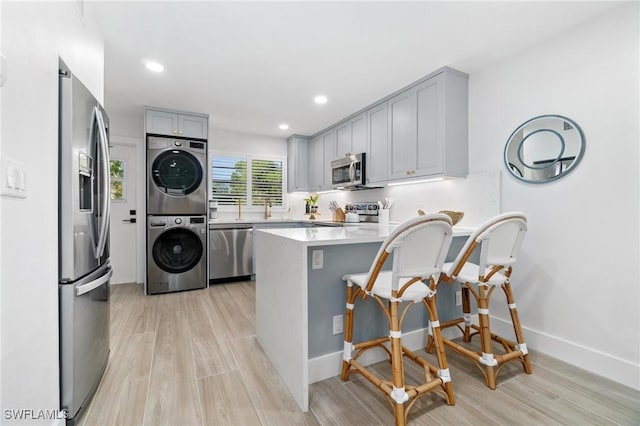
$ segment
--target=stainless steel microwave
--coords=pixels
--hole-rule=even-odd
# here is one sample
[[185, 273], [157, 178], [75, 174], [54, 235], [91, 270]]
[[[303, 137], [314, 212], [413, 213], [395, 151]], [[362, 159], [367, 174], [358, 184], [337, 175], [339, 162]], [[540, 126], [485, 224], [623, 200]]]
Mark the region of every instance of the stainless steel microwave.
[[376, 188], [367, 184], [366, 161], [366, 153], [348, 155], [344, 158], [332, 161], [331, 163], [332, 183], [332, 187], [336, 189], [353, 190]]

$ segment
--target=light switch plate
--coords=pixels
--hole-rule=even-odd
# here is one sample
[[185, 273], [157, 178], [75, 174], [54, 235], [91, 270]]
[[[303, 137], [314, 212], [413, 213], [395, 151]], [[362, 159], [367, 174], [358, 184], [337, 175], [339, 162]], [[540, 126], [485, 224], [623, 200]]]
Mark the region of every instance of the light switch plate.
[[335, 335], [343, 333], [343, 315], [334, 315], [333, 318], [332, 334]]
[[0, 53], [0, 87], [3, 87], [6, 79], [6, 59], [2, 53]]
[[312, 253], [312, 269], [316, 270], [318, 269], [322, 269], [323, 267], [323, 250], [313, 250]]
[[26, 198], [27, 193], [26, 180], [26, 169], [24, 164], [4, 157], [0, 157], [0, 195], [3, 196], [17, 198]]

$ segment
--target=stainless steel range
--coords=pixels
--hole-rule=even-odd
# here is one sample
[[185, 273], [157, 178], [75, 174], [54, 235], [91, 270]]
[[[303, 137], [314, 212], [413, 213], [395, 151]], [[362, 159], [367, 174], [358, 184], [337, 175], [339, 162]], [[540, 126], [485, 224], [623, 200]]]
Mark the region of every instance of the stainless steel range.
[[359, 215], [359, 222], [373, 222], [377, 223], [379, 220], [379, 206], [378, 202], [359, 202], [361, 203], [349, 204], [345, 204], [345, 213], [355, 213]]

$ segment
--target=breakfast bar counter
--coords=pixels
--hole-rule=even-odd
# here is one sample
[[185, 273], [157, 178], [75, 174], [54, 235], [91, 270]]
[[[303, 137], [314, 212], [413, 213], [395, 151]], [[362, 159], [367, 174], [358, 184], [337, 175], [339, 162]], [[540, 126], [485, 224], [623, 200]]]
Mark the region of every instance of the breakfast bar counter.
[[[256, 255], [256, 337], [302, 411], [308, 411], [308, 388], [310, 384], [339, 374], [341, 366], [343, 342], [341, 317], [337, 322], [338, 330], [334, 326], [334, 316], [344, 314], [346, 299], [345, 293], [346, 285], [341, 279], [344, 274], [368, 271], [382, 242], [397, 225], [360, 224], [356, 226], [270, 229], [255, 230], [254, 249]], [[403, 345], [416, 348], [422, 347], [426, 341], [428, 317], [424, 308], [417, 306], [410, 310], [403, 327]], [[386, 326], [381, 315], [376, 315], [377, 304], [367, 301], [362, 304], [354, 321], [363, 325], [355, 330], [363, 330], [362, 335], [355, 334], [356, 340], [381, 334]], [[448, 286], [440, 286], [438, 293], [438, 308], [441, 321], [455, 316], [455, 292]], [[474, 229], [454, 227], [454, 238], [448, 257], [453, 259]], [[370, 363], [380, 361], [373, 350], [373, 356], [362, 361]], [[384, 269], [391, 269], [391, 255]]]

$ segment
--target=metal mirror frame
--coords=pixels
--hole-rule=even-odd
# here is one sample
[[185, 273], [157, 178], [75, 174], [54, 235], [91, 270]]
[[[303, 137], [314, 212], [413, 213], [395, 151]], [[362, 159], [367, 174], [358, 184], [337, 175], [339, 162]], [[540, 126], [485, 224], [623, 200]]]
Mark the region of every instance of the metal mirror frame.
[[[505, 166], [511, 175], [521, 181], [534, 184], [541, 184], [555, 181], [565, 176], [577, 167], [584, 154], [586, 142], [584, 134], [580, 126], [573, 120], [565, 116], [554, 114], [545, 114], [529, 119], [516, 128], [509, 137], [505, 145], [503, 156]], [[535, 180], [524, 178], [522, 171], [515, 165], [510, 162], [508, 156], [508, 149], [514, 137], [522, 128], [535, 121], [549, 118], [554, 118], [568, 123], [577, 130], [580, 144], [580, 151], [576, 156], [570, 167], [551, 178]], [[518, 160], [526, 167], [533, 169], [542, 169], [550, 167], [560, 161], [564, 153], [566, 145], [564, 138], [556, 131], [552, 129], [538, 129], [528, 135], [521, 140], [517, 149]], [[554, 160], [550, 164], [539, 167], [528, 166], [522, 159], [522, 146], [527, 139], [535, 134], [541, 132], [549, 132], [553, 133], [559, 138], [561, 147], [560, 151]]]

